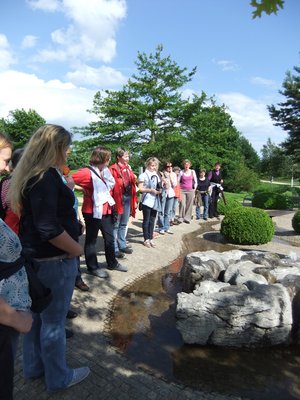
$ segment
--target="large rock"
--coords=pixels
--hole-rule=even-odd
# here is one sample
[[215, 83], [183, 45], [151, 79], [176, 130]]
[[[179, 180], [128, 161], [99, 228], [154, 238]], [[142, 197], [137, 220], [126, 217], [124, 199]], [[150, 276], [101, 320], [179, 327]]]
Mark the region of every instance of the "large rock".
[[[230, 346], [240, 347], [245, 346], [271, 346], [290, 343], [292, 335], [298, 330], [299, 322], [299, 274], [293, 276], [288, 272], [295, 273], [295, 267], [289, 260], [269, 253], [233, 251], [222, 253], [211, 252], [193, 253], [186, 257], [181, 275], [190, 286], [192, 293], [179, 293], [176, 312], [178, 329], [181, 333], [185, 343], [207, 345]], [[281, 283], [277, 282], [276, 276], [281, 277]], [[273, 270], [280, 272], [272, 274]], [[295, 319], [293, 324], [293, 315]]]

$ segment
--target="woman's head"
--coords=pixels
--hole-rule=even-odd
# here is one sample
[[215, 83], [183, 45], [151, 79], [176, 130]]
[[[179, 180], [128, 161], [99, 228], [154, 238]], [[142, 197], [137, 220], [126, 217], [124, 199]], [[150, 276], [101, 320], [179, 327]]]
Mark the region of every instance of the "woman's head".
[[191, 166], [191, 161], [189, 159], [185, 159], [184, 161], [183, 159], [183, 165], [184, 169], [189, 169]]
[[159, 160], [155, 157], [150, 157], [146, 160], [145, 165], [146, 169], [148, 169], [150, 171], [158, 171], [159, 167]]
[[98, 167], [101, 165], [110, 163], [111, 157], [111, 151], [104, 147], [100, 146], [93, 150], [89, 161], [91, 165]]
[[119, 147], [116, 151], [115, 156], [116, 154], [116, 161], [121, 163], [123, 164], [128, 163], [129, 159], [129, 155], [128, 151], [121, 147]]
[[12, 142], [2, 133], [0, 133], [0, 173], [4, 171], [9, 171], [9, 162], [11, 158], [12, 150]]
[[46, 124], [37, 129], [37, 130], [31, 137], [25, 148], [21, 158], [14, 172], [10, 187], [11, 206], [16, 211], [21, 203], [21, 199], [28, 182], [32, 177], [37, 176], [39, 180], [50, 167], [58, 167], [60, 168], [66, 163], [67, 153], [72, 141], [72, 134], [62, 127], [62, 126], [50, 124]]
[[164, 161], [164, 166], [163, 166], [165, 171], [171, 172], [172, 170], [172, 162], [168, 161], [166, 161], [165, 163]]

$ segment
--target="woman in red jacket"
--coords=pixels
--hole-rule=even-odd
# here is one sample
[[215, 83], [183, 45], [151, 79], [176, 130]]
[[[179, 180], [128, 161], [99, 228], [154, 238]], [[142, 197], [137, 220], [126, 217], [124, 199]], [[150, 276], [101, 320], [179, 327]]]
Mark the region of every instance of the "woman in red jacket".
[[115, 248], [116, 254], [118, 258], [123, 258], [125, 253], [130, 254], [134, 251], [126, 243], [127, 227], [130, 216], [135, 217], [137, 200], [136, 193], [136, 177], [131, 169], [130, 165], [128, 164], [129, 158], [129, 154], [124, 148], [118, 148], [116, 152], [116, 163], [111, 166], [110, 170], [115, 180], [115, 185], [112, 191], [112, 195], [116, 203], [115, 208], [117, 215], [114, 225]]
[[82, 212], [85, 222], [86, 231], [84, 249], [86, 265], [89, 273], [100, 278], [108, 278], [108, 273], [98, 265], [96, 246], [99, 230], [101, 231], [104, 242], [105, 255], [108, 269], [124, 272], [127, 272], [127, 267], [120, 265], [116, 259], [114, 243], [113, 224], [113, 207], [115, 202], [110, 193], [116, 183], [108, 167], [111, 157], [111, 151], [103, 147], [99, 147], [92, 151], [89, 167], [84, 167], [72, 175], [74, 182], [84, 190], [84, 195], [82, 207]]

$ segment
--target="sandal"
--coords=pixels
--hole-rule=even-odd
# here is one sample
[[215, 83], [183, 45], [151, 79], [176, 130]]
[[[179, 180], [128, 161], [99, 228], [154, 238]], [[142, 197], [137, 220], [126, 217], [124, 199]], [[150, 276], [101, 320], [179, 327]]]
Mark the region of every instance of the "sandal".
[[145, 240], [143, 244], [145, 245], [143, 246], [150, 248], [151, 246], [150, 240], [148, 239], [149, 240]]
[[156, 245], [151, 239], [150, 241], [150, 246], [152, 247], [156, 247]]

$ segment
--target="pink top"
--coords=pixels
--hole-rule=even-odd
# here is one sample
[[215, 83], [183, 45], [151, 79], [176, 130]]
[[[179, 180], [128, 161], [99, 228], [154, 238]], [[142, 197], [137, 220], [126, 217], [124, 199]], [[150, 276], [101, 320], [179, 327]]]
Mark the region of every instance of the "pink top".
[[191, 172], [189, 176], [188, 174], [188, 176], [183, 173], [181, 175], [180, 182], [180, 186], [182, 190], [193, 190], [194, 186], [194, 177], [192, 171]]

